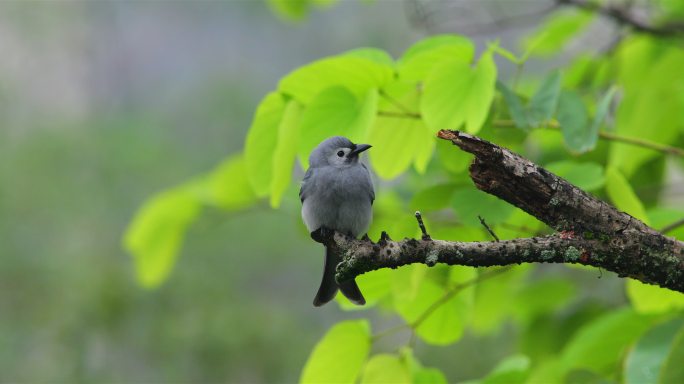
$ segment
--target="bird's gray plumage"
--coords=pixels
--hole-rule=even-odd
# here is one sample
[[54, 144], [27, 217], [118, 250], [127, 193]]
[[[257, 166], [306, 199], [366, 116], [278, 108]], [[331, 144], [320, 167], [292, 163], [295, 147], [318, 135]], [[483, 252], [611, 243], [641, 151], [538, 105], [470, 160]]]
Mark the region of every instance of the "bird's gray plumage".
[[[372, 205], [375, 196], [369, 171], [359, 160], [359, 154], [371, 146], [360, 144], [354, 144], [346, 138], [337, 136], [322, 141], [312, 152], [309, 159], [310, 166], [302, 182], [300, 193], [302, 204], [302, 217], [309, 231], [314, 232], [322, 227], [358, 237], [366, 231], [372, 219]], [[353, 280], [338, 286], [334, 280], [335, 268], [340, 261], [326, 249], [326, 258], [323, 279], [313, 305], [319, 306], [331, 300], [339, 288], [346, 297], [358, 304], [365, 304], [364, 298]]]

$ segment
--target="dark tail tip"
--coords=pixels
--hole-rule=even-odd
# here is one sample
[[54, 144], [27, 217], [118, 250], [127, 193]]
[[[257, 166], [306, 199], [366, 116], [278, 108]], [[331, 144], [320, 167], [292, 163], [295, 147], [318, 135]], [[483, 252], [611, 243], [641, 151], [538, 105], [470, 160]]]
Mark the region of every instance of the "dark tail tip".
[[352, 280], [339, 284], [339, 288], [343, 295], [353, 303], [357, 305], [365, 305], [366, 301], [361, 292], [358, 286], [354, 280]]

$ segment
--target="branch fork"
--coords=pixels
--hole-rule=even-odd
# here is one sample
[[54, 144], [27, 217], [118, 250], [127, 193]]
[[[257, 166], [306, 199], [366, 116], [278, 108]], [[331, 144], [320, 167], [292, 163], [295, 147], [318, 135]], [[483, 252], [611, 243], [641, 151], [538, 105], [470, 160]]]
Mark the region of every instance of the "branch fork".
[[361, 274], [383, 268], [394, 268], [414, 263], [421, 263], [431, 266], [437, 263], [478, 267], [499, 266], [526, 263], [573, 263], [597, 267], [612, 271], [623, 277], [628, 277], [684, 293], [684, 243], [666, 236], [627, 214], [585, 192], [567, 181], [509, 150], [474, 136], [457, 131], [443, 130], [438, 133], [439, 138], [450, 141], [461, 149], [476, 156], [469, 170], [476, 187], [516, 206], [544, 222], [559, 232], [549, 236], [485, 242], [456, 242], [432, 239], [427, 233], [418, 211], [416, 217], [423, 234], [420, 240], [407, 238], [394, 242], [385, 231], [378, 242], [372, 242], [367, 236], [360, 240], [337, 232], [323, 231], [315, 240], [324, 244], [344, 260], [337, 266], [336, 279], [341, 282], [352, 279]]

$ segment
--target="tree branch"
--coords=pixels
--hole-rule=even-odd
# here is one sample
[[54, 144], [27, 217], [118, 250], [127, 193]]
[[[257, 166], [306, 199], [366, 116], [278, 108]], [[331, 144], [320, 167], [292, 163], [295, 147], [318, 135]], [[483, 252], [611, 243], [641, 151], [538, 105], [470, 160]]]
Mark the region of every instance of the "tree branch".
[[639, 32], [645, 33], [657, 36], [680, 36], [684, 35], [684, 23], [681, 22], [664, 24], [659, 26], [653, 25], [645, 21], [638, 18], [626, 8], [612, 5], [602, 5], [598, 3], [585, 0], [558, 0], [558, 3], [572, 6], [586, 10], [598, 13], [613, 20], [619, 24], [628, 26]]
[[367, 239], [359, 240], [334, 232], [319, 240], [344, 259], [337, 268], [336, 280], [346, 281], [364, 273], [382, 268], [394, 268], [414, 263], [423, 263], [431, 266], [439, 263], [480, 267], [529, 263], [573, 263], [597, 267], [612, 271], [623, 277], [628, 277], [684, 293], [684, 243], [665, 236], [629, 215], [594, 197], [539, 166], [508, 150], [474, 136], [455, 131], [441, 130], [437, 137], [450, 141], [461, 149], [476, 156], [470, 167], [470, 175], [476, 187], [516, 206], [560, 232], [551, 236], [524, 238], [494, 242], [453, 242], [441, 240], [425, 240], [407, 239], [393, 242], [385, 232], [376, 244]]

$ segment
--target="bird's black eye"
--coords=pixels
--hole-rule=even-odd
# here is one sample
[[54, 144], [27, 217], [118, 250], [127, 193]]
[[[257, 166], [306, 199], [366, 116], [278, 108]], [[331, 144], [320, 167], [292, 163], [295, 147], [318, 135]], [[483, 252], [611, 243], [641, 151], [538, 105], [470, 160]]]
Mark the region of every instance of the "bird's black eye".
[[341, 150], [337, 152], [337, 156], [339, 157], [343, 157], [344, 156], [344, 152]]

